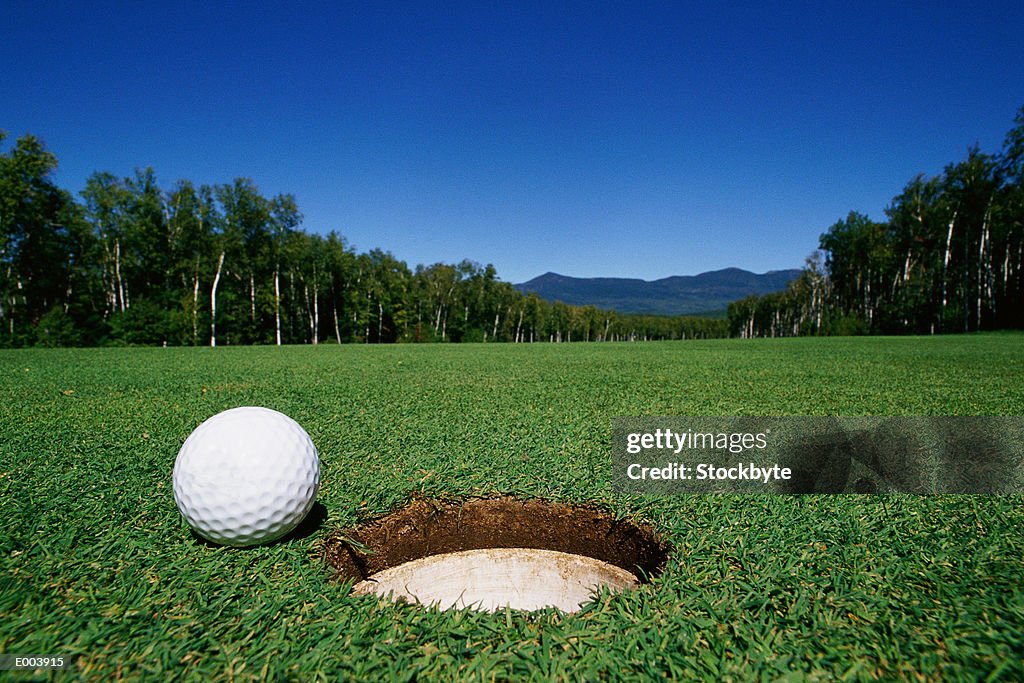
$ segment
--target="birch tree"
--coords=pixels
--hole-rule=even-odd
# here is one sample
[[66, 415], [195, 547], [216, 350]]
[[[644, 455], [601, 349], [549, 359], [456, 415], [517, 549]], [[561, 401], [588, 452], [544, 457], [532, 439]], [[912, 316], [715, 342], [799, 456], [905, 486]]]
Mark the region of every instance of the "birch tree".
[[994, 159], [975, 146], [969, 149], [967, 160], [946, 167], [944, 175], [944, 197], [949, 218], [943, 258], [943, 300], [944, 308], [950, 304], [950, 291], [955, 293], [954, 305], [961, 331], [981, 328], [983, 315], [991, 308], [990, 283], [993, 269], [990, 239], [993, 204], [997, 196], [997, 183]]
[[254, 182], [248, 178], [237, 178], [232, 183], [216, 186], [215, 193], [222, 212], [225, 261], [225, 274], [231, 296], [227, 312], [231, 319], [234, 337], [237, 343], [250, 343], [269, 340], [264, 333], [260, 292], [267, 290], [272, 281], [271, 253], [272, 249], [271, 216], [271, 203], [262, 196]]
[[105, 290], [105, 317], [126, 311], [130, 304], [130, 291], [127, 285], [122, 255], [125, 238], [128, 231], [130, 196], [122, 181], [109, 172], [96, 172], [89, 177], [81, 194], [85, 204], [85, 215], [93, 230], [98, 242], [100, 251], [98, 264]]
[[190, 181], [180, 181], [170, 193], [167, 206], [168, 216], [167, 220], [173, 276], [179, 287], [177, 301], [184, 323], [184, 328], [180, 333], [181, 342], [193, 345], [199, 344], [200, 319], [204, 315], [205, 307], [201, 302], [200, 293], [203, 280], [211, 283], [214, 276], [207, 264], [212, 262], [216, 265], [215, 256], [211, 258], [210, 251], [216, 248], [213, 231], [217, 215], [212, 188], [204, 185], [197, 189]]
[[286, 254], [286, 248], [294, 233], [301, 223], [302, 216], [293, 195], [279, 195], [272, 200], [270, 208], [270, 235], [273, 285], [274, 333], [275, 345], [282, 345], [282, 293], [281, 282], [282, 262]]

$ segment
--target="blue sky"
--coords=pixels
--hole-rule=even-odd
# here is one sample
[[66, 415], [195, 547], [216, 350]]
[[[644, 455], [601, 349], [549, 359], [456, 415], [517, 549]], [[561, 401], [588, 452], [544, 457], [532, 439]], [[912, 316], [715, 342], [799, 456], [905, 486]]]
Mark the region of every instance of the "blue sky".
[[824, 230], [852, 209], [882, 219], [885, 206], [916, 173], [937, 174], [975, 142], [996, 153], [1024, 100], [1024, 2], [578, 3], [471, 2], [467, 3], [42, 3], [5, 0], [0, 34], [0, 130], [39, 135], [60, 160], [58, 183], [77, 193], [96, 169], [129, 176], [136, 167], [152, 166], [165, 188], [181, 177], [208, 184], [250, 176], [267, 196], [288, 191], [297, 197], [307, 232], [340, 231], [360, 252], [379, 246], [412, 265], [468, 259], [496, 265], [500, 279], [517, 283], [550, 270], [576, 276], [662, 277], [736, 266], [759, 272], [800, 266]]

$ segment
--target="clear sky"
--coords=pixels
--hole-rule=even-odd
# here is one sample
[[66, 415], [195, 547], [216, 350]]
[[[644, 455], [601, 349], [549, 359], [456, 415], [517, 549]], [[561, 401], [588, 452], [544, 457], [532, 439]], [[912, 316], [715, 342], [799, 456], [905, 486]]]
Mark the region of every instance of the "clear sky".
[[1024, 100], [1024, 2], [600, 3], [596, 2], [338, 3], [179, 2], [71, 3], [0, 0], [0, 127], [13, 136], [33, 132], [60, 158], [59, 183], [77, 194], [94, 170], [129, 176], [136, 167], [152, 166], [164, 188], [181, 178], [209, 184], [250, 176], [265, 194], [294, 193], [310, 232], [340, 231], [360, 252], [379, 246], [412, 265], [468, 259], [496, 265], [500, 279], [517, 283], [551, 270], [573, 276], [665, 277], [735, 266], [758, 272], [800, 266], [824, 230], [852, 209], [880, 219], [888, 202], [915, 173], [937, 174], [975, 142], [996, 153]]

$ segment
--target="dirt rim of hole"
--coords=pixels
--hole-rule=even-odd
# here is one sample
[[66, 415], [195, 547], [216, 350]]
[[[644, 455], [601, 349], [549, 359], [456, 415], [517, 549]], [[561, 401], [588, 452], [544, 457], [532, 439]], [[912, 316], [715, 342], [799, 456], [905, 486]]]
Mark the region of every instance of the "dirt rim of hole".
[[640, 584], [647, 583], [664, 569], [671, 547], [650, 525], [621, 518], [597, 507], [544, 500], [497, 497], [450, 501], [416, 499], [392, 513], [349, 529], [333, 533], [324, 541], [323, 552], [325, 562], [336, 570], [338, 580], [363, 581], [382, 571], [433, 555], [497, 548], [523, 548], [554, 551], [597, 559], [633, 573]]

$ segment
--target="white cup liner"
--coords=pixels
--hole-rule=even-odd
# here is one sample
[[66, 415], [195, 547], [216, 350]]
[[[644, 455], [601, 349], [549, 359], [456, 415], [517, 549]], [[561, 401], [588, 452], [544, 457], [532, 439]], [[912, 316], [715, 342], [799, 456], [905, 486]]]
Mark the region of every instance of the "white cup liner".
[[509, 608], [526, 611], [555, 607], [566, 612], [576, 612], [602, 586], [616, 593], [639, 585], [635, 575], [617, 566], [586, 556], [549, 550], [522, 548], [486, 548], [431, 555], [383, 570], [356, 584], [353, 589], [355, 594], [378, 594], [443, 609], [466, 608], [494, 611]]

